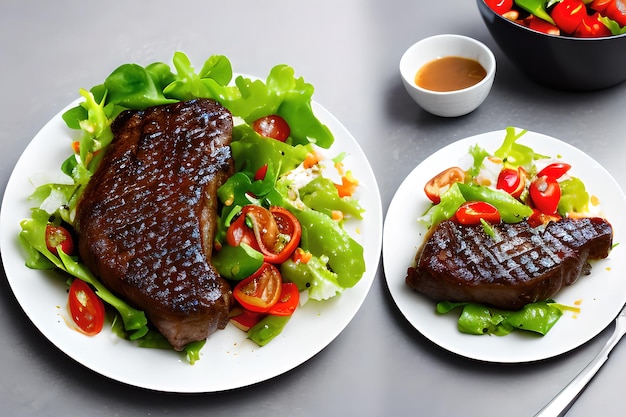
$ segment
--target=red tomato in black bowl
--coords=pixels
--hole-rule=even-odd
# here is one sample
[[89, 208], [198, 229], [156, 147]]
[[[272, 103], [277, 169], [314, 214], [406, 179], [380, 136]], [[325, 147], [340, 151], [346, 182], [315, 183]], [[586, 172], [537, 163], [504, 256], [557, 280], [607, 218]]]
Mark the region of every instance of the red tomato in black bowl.
[[618, 84], [626, 80], [626, 56], [623, 52], [626, 48], [626, 34], [622, 34], [596, 38], [576, 38], [572, 36], [556, 36], [538, 32], [507, 19], [490, 8], [485, 0], [477, 0], [477, 5], [484, 22], [494, 40], [505, 55], [520, 71], [539, 84], [558, 89], [573, 91], [586, 91], [607, 88]]

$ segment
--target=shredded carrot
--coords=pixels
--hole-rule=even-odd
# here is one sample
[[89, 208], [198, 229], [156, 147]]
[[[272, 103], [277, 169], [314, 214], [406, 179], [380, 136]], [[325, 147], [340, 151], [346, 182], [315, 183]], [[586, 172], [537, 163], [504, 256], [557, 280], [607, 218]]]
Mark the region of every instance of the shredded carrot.
[[598, 206], [600, 203], [600, 201], [598, 197], [594, 195], [593, 194], [590, 198], [591, 204], [594, 206]]
[[343, 163], [342, 161], [338, 161], [336, 162], [335, 163], [335, 167], [337, 171], [340, 175], [344, 175], [345, 172]]
[[562, 305], [559, 307], [563, 310], [571, 311], [572, 313], [576, 314], [581, 312], [581, 310], [579, 307], [575, 307], [571, 306]]
[[566, 217], [574, 219], [580, 219], [589, 217], [589, 215], [584, 213], [570, 212], [568, 212], [566, 216]]
[[331, 217], [333, 220], [340, 221], [343, 219], [343, 212], [342, 212], [339, 210], [333, 210], [331, 214]]
[[72, 147], [73, 151], [77, 154], [80, 153], [80, 141], [75, 141], [73, 142], [72, 143]]
[[303, 167], [306, 169], [310, 168], [317, 164], [321, 159], [321, 157], [318, 153], [314, 152], [312, 152], [308, 154], [303, 162]]
[[341, 179], [343, 184], [335, 184], [338, 191], [340, 197], [352, 196], [356, 190], [357, 186], [359, 185], [358, 181], [352, 175], [351, 171], [348, 171]]
[[484, 177], [476, 177], [477, 184], [488, 187], [492, 185], [492, 183], [491, 179]]
[[298, 247], [294, 252], [293, 257], [293, 261], [296, 263], [300, 263], [304, 264], [308, 263], [311, 258], [312, 258], [312, 254], [308, 251], [304, 251], [302, 248]]

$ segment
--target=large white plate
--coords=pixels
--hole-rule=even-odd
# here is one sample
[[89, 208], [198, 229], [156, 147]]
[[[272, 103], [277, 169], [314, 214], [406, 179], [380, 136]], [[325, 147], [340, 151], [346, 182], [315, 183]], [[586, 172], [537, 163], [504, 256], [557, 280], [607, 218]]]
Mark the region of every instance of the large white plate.
[[458, 314], [438, 315], [435, 310], [436, 303], [409, 288], [405, 283], [407, 269], [423, 241], [426, 230], [416, 220], [430, 205], [423, 192], [424, 183], [444, 169], [457, 164], [466, 156], [471, 145], [478, 144], [492, 153], [500, 146], [505, 136], [505, 131], [496, 131], [460, 140], [436, 152], [416, 167], [401, 184], [392, 201], [385, 219], [383, 238], [383, 265], [390, 293], [401, 312], [412, 325], [427, 338], [444, 349], [465, 357], [488, 362], [509, 363], [531, 362], [556, 356], [569, 351], [589, 341], [611, 323], [626, 301], [626, 274], [625, 219], [626, 199], [618, 184], [603, 167], [583, 152], [557, 139], [529, 131], [517, 142], [530, 146], [538, 153], [561, 158], [572, 165], [571, 174], [583, 180], [590, 194], [599, 197], [601, 214], [609, 220], [614, 228], [614, 243], [622, 243], [614, 248], [608, 258], [594, 263], [591, 275], [583, 276], [573, 285], [559, 292], [555, 298], [558, 302], [573, 306], [580, 300], [580, 314], [566, 313], [545, 337], [537, 336], [519, 331], [506, 336], [479, 336], [463, 334], [457, 330]]
[[[318, 103], [313, 103], [313, 110], [322, 122], [328, 126], [336, 137], [332, 148], [321, 152], [328, 157], [333, 157], [342, 152], [348, 154], [344, 160], [346, 169], [350, 169], [361, 184], [356, 195], [365, 211], [363, 222], [348, 222], [347, 228], [353, 237], [363, 245], [367, 270], [359, 283], [328, 302], [310, 302], [296, 312], [280, 336], [261, 349], [245, 338], [245, 334], [231, 325], [211, 336], [201, 352], [201, 359], [193, 365], [188, 364], [182, 356], [173, 351], [139, 348], [110, 334], [107, 329], [92, 339], [70, 329], [65, 322], [66, 289], [63, 278], [53, 273], [31, 270], [24, 266], [24, 253], [18, 241], [19, 222], [30, 215], [27, 198], [34, 190], [28, 179], [38, 173], [56, 173], [71, 150], [71, 131], [67, 129], [60, 116], [65, 109], [52, 119], [35, 137], [26, 149], [16, 165], [8, 183], [2, 206], [0, 224], [2, 255], [8, 281], [19, 303], [37, 328], [56, 346], [76, 361], [97, 372], [118, 381], [136, 386], [159, 391], [196, 393], [228, 390], [264, 381], [288, 371], [308, 360], [332, 342], [349, 323], [362, 304], [373, 282], [380, 258], [382, 241], [382, 211], [379, 190], [371, 168], [359, 145], [343, 125]], [[78, 100], [66, 108], [74, 106]]]

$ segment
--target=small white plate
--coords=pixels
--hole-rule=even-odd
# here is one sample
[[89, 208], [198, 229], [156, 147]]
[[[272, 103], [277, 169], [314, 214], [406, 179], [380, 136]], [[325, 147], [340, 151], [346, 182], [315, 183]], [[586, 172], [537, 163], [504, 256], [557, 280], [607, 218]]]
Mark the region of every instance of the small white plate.
[[343, 125], [318, 103], [312, 103], [315, 114], [334, 134], [335, 142], [329, 150], [320, 150], [322, 154], [331, 158], [342, 152], [346, 152], [345, 165], [361, 183], [356, 195], [365, 211], [363, 221], [348, 221], [346, 227], [353, 237], [363, 245], [367, 271], [357, 285], [327, 302], [309, 302], [296, 312], [280, 336], [261, 349], [245, 337], [245, 333], [230, 325], [210, 336], [201, 353], [201, 359], [191, 366], [184, 357], [174, 351], [140, 348], [111, 334], [107, 327], [96, 337], [87, 337], [66, 326], [66, 288], [63, 277], [55, 273], [27, 269], [24, 264], [24, 252], [18, 240], [21, 220], [29, 216], [31, 206], [27, 199], [34, 189], [29, 180], [34, 174], [42, 173], [53, 174], [59, 172], [61, 164], [71, 153], [72, 132], [65, 125], [61, 117], [63, 111], [78, 104], [78, 99], [48, 122], [27, 147], [15, 167], [6, 188], [0, 215], [0, 234], [1, 254], [9, 283], [19, 303], [37, 328], [55, 345], [73, 359], [98, 373], [124, 383], [157, 391], [194, 393], [223, 391], [253, 384], [275, 377], [296, 367], [312, 357], [333, 341], [349, 323], [362, 304], [373, 282], [380, 258], [382, 239], [382, 210], [379, 190], [372, 169], [359, 145]]
[[597, 335], [613, 321], [626, 301], [626, 271], [625, 222], [626, 197], [612, 176], [598, 163], [581, 151], [555, 138], [528, 131], [518, 142], [531, 147], [540, 154], [557, 157], [572, 165], [570, 174], [582, 179], [589, 193], [599, 199], [601, 214], [610, 221], [614, 229], [614, 243], [621, 243], [614, 248], [607, 259], [594, 262], [591, 274], [580, 278], [574, 285], [564, 289], [555, 296], [557, 302], [572, 306], [579, 302], [580, 314], [566, 312], [548, 334], [542, 337], [526, 332], [516, 331], [506, 336], [480, 336], [464, 334], [457, 330], [458, 314], [439, 315], [435, 312], [436, 303], [411, 289], [404, 283], [408, 268], [424, 239], [426, 228], [416, 221], [430, 205], [423, 191], [424, 183], [444, 169], [457, 164], [468, 155], [469, 146], [477, 144], [491, 153], [498, 149], [505, 137], [505, 131], [495, 131], [460, 140], [445, 147], [427, 158], [410, 173], [396, 192], [385, 218], [383, 237], [383, 265], [390, 292], [399, 309], [410, 323], [427, 338], [444, 349], [465, 357], [488, 362], [517, 363], [536, 361], [560, 355], [585, 343]]

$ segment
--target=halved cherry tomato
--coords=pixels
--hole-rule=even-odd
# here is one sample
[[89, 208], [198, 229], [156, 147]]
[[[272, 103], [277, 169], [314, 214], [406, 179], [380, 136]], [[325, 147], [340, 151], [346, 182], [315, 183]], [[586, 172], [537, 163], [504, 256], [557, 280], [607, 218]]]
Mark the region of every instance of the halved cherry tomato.
[[501, 222], [501, 217], [496, 207], [486, 202], [480, 201], [464, 202], [457, 210], [455, 214], [455, 217], [458, 222], [465, 225], [479, 224], [482, 219], [493, 224]]
[[578, 26], [587, 15], [586, 6], [581, 0], [561, 0], [560, 2], [556, 3], [552, 10], [550, 15], [560, 29], [567, 34], [573, 34]]
[[626, 0], [613, 0], [607, 4], [602, 14], [603, 15], [617, 22], [622, 27], [626, 26]]
[[88, 284], [79, 279], [75, 279], [70, 286], [68, 298], [68, 310], [73, 320], [81, 331], [87, 335], [92, 336], [99, 333], [103, 327], [105, 315], [105, 311], [103, 302], [94, 292]]
[[614, 2], [616, 0], [593, 0], [589, 5], [590, 8], [594, 10], [599, 12], [603, 12], [608, 6], [609, 4]]
[[264, 313], [253, 312], [239, 307], [236, 307], [231, 310], [230, 322], [234, 325], [241, 330], [246, 332], [260, 321], [265, 315]]
[[298, 288], [296, 284], [291, 282], [286, 282], [282, 284], [280, 296], [278, 301], [268, 312], [268, 314], [275, 315], [284, 316], [288, 316], [292, 314], [296, 309], [299, 303], [299, 292]]
[[519, 198], [525, 188], [527, 175], [525, 171], [521, 166], [516, 169], [508, 168], [503, 168], [500, 172], [497, 181], [496, 188], [504, 191], [516, 198]]
[[259, 250], [254, 232], [246, 223], [247, 219], [244, 213], [241, 213], [230, 225], [226, 233], [226, 241], [231, 246], [237, 246], [244, 243], [250, 246], [256, 250]]
[[596, 13], [590, 16], [586, 16], [578, 26], [573, 34], [577, 37], [588, 38], [606, 37], [611, 36], [611, 32], [599, 19], [601, 13]]
[[266, 313], [277, 303], [280, 298], [282, 286], [282, 277], [279, 271], [274, 265], [265, 262], [254, 274], [238, 283], [233, 290], [233, 294], [235, 298], [241, 305], [245, 309], [253, 312]]
[[260, 118], [255, 121], [252, 126], [255, 131], [260, 135], [266, 137], [276, 139], [284, 143], [290, 134], [290, 128], [287, 122], [279, 115], [269, 115]]
[[436, 175], [425, 184], [424, 191], [427, 197], [435, 204], [439, 204], [441, 194], [447, 190], [447, 188], [456, 182], [464, 182], [466, 174], [464, 170], [458, 167], [451, 167]]
[[[278, 206], [271, 206], [270, 211], [277, 224], [279, 233], [278, 238], [275, 242], [273, 247], [264, 245], [260, 245], [261, 252], [263, 253], [266, 261], [278, 264], [285, 262], [293, 253], [299, 244], [302, 233], [301, 225], [296, 217], [285, 208]], [[256, 229], [254, 234], [257, 234]], [[257, 236], [257, 241], [260, 239]]]
[[58, 255], [58, 247], [67, 255], [72, 255], [74, 251], [73, 237], [66, 227], [49, 224], [46, 227], [46, 241], [47, 249], [55, 255]]
[[495, 12], [500, 15], [501, 15], [511, 10], [511, 9], [513, 5], [513, 0], [485, 0], [485, 2], [489, 8], [490, 8]]
[[236, 246], [243, 242], [264, 254], [264, 261], [276, 264], [280, 264], [286, 261], [299, 245], [302, 232], [301, 225], [295, 216], [285, 208], [278, 206], [272, 206], [269, 210], [263, 207], [255, 205], [247, 205], [242, 209], [241, 214], [229, 227], [226, 234], [226, 239], [229, 245]]
[[525, 19], [524, 18], [523, 24], [527, 25], [531, 29], [539, 32], [557, 36], [559, 36], [560, 32], [559, 28], [552, 24], [540, 18], [535, 17], [534, 15], [531, 15]]
[[537, 174], [538, 177], [544, 176], [548, 176], [553, 178], [558, 179], [568, 172], [571, 167], [571, 164], [564, 163], [558, 162], [560, 163], [552, 163], [540, 170]]
[[263, 180], [265, 177], [267, 173], [268, 168], [268, 164], [264, 164], [257, 170], [254, 176], [254, 180], [256, 181]]
[[534, 206], [540, 211], [545, 214], [552, 215], [556, 213], [561, 195], [560, 187], [556, 179], [552, 177], [544, 175], [536, 178], [530, 185], [529, 189], [530, 197]]
[[557, 213], [549, 215], [542, 212], [535, 208], [533, 208], [533, 213], [529, 216], [528, 220], [528, 224], [532, 227], [536, 227], [541, 225], [546, 224], [551, 221], [559, 221], [562, 217]]

